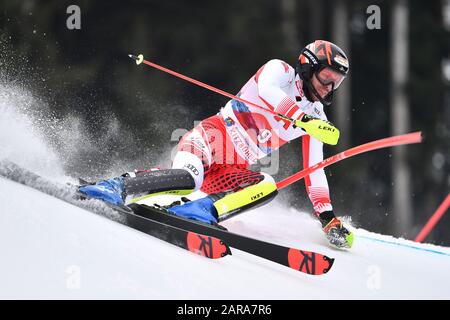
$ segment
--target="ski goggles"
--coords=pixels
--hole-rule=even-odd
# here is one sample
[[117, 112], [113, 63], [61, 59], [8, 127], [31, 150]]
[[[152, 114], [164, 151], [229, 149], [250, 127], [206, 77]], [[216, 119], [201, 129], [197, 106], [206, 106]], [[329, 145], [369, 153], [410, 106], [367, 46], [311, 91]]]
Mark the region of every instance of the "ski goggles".
[[322, 85], [327, 86], [331, 84], [333, 85], [333, 89], [337, 89], [343, 81], [344, 80], [346, 76], [330, 68], [326, 67], [316, 72], [316, 76], [319, 81]]

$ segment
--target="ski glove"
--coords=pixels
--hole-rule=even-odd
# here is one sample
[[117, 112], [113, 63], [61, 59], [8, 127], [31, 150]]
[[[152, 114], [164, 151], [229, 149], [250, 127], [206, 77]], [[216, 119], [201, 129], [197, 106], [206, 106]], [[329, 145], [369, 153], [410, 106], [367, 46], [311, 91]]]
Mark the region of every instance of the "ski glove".
[[307, 114], [304, 114], [301, 118], [295, 121], [294, 125], [299, 127], [303, 129], [307, 133], [311, 136], [326, 144], [335, 145], [337, 144], [340, 134], [339, 130], [334, 126], [331, 122], [314, 117]]

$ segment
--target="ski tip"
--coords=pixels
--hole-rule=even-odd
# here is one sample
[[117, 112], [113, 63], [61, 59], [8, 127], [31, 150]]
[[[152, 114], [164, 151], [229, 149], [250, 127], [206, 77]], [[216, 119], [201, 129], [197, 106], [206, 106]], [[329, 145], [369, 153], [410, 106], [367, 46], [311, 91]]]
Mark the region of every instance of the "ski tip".
[[226, 249], [222, 252], [221, 257], [224, 257], [228, 255], [232, 255], [232, 252], [230, 248], [227, 244], [220, 240], [220, 244]]
[[205, 257], [212, 259], [216, 259], [224, 257], [231, 254], [231, 250], [227, 244], [220, 239], [214, 237], [203, 235], [193, 232], [188, 232], [187, 239], [187, 249], [192, 252]]
[[326, 273], [330, 270], [334, 263], [334, 259], [318, 253], [307, 251], [295, 249], [291, 248], [288, 253], [288, 266], [293, 269], [311, 275], [321, 275]]
[[328, 262], [328, 266], [323, 269], [323, 273], [327, 273], [330, 270], [334, 263], [335, 259], [333, 258], [329, 258], [329, 257], [324, 255], [323, 258], [323, 259], [327, 264]]
[[135, 60], [135, 61], [137, 65], [141, 64], [144, 60], [144, 58], [143, 54], [136, 55], [138, 56], [132, 54], [128, 54], [128, 55], [131, 59]]

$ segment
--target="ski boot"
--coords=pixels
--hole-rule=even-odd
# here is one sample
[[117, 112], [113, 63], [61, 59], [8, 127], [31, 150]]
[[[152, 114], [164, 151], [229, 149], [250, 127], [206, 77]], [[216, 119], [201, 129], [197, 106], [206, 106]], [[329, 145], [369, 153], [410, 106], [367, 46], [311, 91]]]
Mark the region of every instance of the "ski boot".
[[166, 206], [162, 206], [155, 204], [153, 205], [158, 208], [163, 210], [170, 214], [173, 214], [185, 218], [195, 220], [199, 222], [214, 226], [218, 229], [226, 231], [228, 230], [223, 226], [218, 223], [218, 215], [216, 210], [213, 204], [215, 199], [214, 195], [210, 195], [203, 198], [199, 199], [193, 201], [185, 197], [181, 197], [181, 200], [176, 201], [171, 204]]
[[319, 215], [319, 219], [322, 225], [323, 231], [324, 231], [329, 242], [333, 245], [338, 248], [351, 248], [353, 243], [354, 238], [353, 233], [343, 226], [342, 222], [334, 215], [333, 211], [325, 211]]
[[140, 199], [154, 195], [158, 193], [163, 194], [167, 191], [167, 194], [187, 194], [192, 192], [195, 188], [195, 182], [190, 173], [183, 169], [152, 169], [148, 170], [137, 170], [125, 173], [118, 177], [100, 181], [96, 183], [90, 183], [80, 180], [81, 184], [78, 189], [81, 196], [85, 195], [88, 198], [93, 198], [102, 200], [110, 204], [115, 205], [120, 207], [124, 205], [125, 200], [127, 196], [132, 196]]
[[197, 200], [191, 201], [184, 197], [182, 199], [183, 203], [180, 201], [175, 202], [171, 205], [165, 208], [169, 211], [168, 212], [182, 217], [199, 221], [204, 223], [213, 225], [217, 224], [218, 218], [217, 211], [214, 206], [214, 200], [209, 196], [205, 197]]
[[121, 175], [120, 177], [113, 178], [106, 180], [102, 180], [94, 184], [90, 184], [79, 186], [78, 190], [82, 195], [86, 195], [88, 198], [92, 198], [101, 200], [113, 205], [120, 206], [124, 205], [125, 194], [124, 179]]

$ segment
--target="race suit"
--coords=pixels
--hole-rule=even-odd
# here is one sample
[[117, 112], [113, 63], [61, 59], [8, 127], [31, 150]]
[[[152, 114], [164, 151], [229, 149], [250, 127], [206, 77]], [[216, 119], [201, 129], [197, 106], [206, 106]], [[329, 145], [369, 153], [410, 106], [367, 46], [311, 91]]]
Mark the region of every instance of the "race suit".
[[[190, 172], [195, 181], [196, 188], [210, 194], [232, 189], [236, 191], [245, 187], [265, 181], [274, 181], [270, 175], [253, 172], [247, 167], [275, 151], [287, 142], [302, 136], [303, 167], [309, 167], [323, 160], [323, 143], [305, 133], [301, 128], [293, 126], [292, 123], [252, 105], [232, 99], [217, 114], [200, 122], [194, 129], [183, 136], [178, 145], [178, 151], [174, 159], [172, 168], [184, 169]], [[237, 96], [267, 109], [297, 120], [305, 113], [323, 120], [327, 120], [322, 103], [308, 101], [302, 89], [302, 81], [291, 66], [282, 60], [274, 59], [269, 61], [258, 70], [241, 89]], [[305, 178], [306, 189], [316, 214], [332, 210], [327, 179], [323, 169], [316, 171]]]

